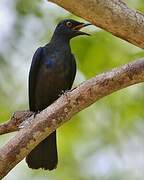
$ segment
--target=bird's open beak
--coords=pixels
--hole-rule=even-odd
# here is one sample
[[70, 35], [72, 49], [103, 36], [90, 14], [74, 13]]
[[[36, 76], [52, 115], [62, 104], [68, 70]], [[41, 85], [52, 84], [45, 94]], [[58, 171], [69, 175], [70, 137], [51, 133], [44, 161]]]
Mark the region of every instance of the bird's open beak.
[[93, 24], [87, 23], [80, 23], [80, 24], [72, 28], [72, 29], [77, 31], [82, 35], [90, 35], [90, 34], [80, 31], [81, 28], [82, 30], [82, 28]]

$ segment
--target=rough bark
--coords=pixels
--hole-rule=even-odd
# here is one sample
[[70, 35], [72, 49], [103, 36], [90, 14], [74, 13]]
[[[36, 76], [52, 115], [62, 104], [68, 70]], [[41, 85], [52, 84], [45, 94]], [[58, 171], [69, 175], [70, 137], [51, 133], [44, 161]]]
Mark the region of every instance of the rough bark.
[[[137, 83], [144, 82], [144, 59], [136, 61], [112, 70], [112, 71], [101, 74], [91, 79], [86, 81], [80, 85], [76, 88], [68, 92], [63, 95], [56, 101], [52, 105], [48, 107], [40, 113], [34, 118], [32, 117], [30, 122], [28, 121], [24, 124], [22, 129], [18, 132], [16, 136], [9, 141], [6, 145], [0, 149], [0, 179], [3, 177], [19, 162], [40, 142], [45, 138], [57, 128], [67, 121], [73, 116], [80, 111], [89, 106], [96, 101], [118, 90], [129, 86]], [[24, 116], [26, 116], [27, 112], [24, 112]]]
[[114, 35], [123, 39], [139, 47], [144, 48], [144, 14], [141, 13], [133, 9], [128, 8], [128, 6], [123, 2], [119, 0], [83, 0], [79, 1], [75, 0], [48, 0], [62, 7], [78, 16], [79, 16], [89, 21], [93, 24], [106, 30], [110, 32]]
[[18, 111], [14, 113], [13, 114], [10, 120], [2, 124], [0, 124], [0, 135], [7, 133], [13, 132], [19, 130], [19, 127], [21, 123], [30, 117], [31, 117], [31, 116], [33, 113], [27, 110], [25, 111]]

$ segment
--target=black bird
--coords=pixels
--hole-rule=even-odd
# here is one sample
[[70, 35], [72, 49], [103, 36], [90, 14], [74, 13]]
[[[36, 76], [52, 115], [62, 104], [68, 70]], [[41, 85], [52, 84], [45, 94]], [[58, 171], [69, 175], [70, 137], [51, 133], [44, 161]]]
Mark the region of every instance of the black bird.
[[[91, 24], [86, 24], [70, 19], [65, 19], [58, 24], [55, 30], [50, 42], [43, 47], [38, 48], [35, 53], [33, 57], [31, 66], [29, 74], [29, 106], [30, 110], [36, 113], [44, 109], [55, 101], [63, 91], [71, 89], [75, 77], [76, 71], [76, 64], [74, 56], [71, 52], [70, 43], [69, 43], [72, 38], [81, 35], [90, 35], [86, 33], [78, 30]], [[30, 152], [26, 158], [26, 162], [30, 168], [36, 169], [40, 168], [52, 170], [52, 169], [56, 168], [58, 161], [57, 149], [56, 142], [56, 131], [55, 131], [39, 144]]]

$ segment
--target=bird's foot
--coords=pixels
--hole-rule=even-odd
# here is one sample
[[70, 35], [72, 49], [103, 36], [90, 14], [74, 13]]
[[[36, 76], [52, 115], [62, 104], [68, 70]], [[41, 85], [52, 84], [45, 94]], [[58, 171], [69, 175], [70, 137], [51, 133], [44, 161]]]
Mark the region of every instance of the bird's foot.
[[40, 111], [36, 111], [38, 112], [34, 112], [34, 114], [29, 118], [24, 121], [19, 125], [19, 129], [22, 129], [30, 125], [30, 123], [31, 125], [33, 120], [36, 116], [36, 115], [40, 113]]
[[59, 97], [63, 95], [67, 95], [68, 92], [71, 92], [71, 90], [62, 90], [60, 94], [59, 93]]
[[33, 117], [35, 118], [38, 113], [39, 115], [40, 111], [36, 111], [38, 112], [34, 112]]
[[60, 97], [61, 96], [65, 96], [68, 102], [69, 100], [70, 102], [69, 95], [68, 93], [72, 91], [70, 90], [64, 90], [66, 91], [63, 90], [59, 96]]

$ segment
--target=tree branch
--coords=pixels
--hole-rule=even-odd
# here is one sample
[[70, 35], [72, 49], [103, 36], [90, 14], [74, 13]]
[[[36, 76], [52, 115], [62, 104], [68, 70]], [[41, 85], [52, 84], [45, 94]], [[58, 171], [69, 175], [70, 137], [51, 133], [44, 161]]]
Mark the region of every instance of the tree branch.
[[84, 0], [80, 1], [74, 0], [48, 0], [62, 7], [78, 16], [79, 16], [89, 21], [93, 24], [106, 30], [110, 32], [114, 35], [123, 39], [139, 47], [144, 48], [144, 14], [141, 13], [135, 10], [128, 8], [126, 4], [120, 0]]
[[22, 122], [24, 122], [24, 121], [32, 116], [33, 112], [31, 112], [27, 110], [23, 111], [18, 111], [14, 113], [13, 114], [10, 120], [5, 123], [1, 124], [0, 125], [0, 135], [12, 132], [19, 130], [19, 127]]
[[[51, 133], [77, 113], [90, 105], [101, 98], [110, 94], [118, 90], [129, 86], [137, 83], [144, 82], [144, 59], [142, 59], [120, 67], [112, 70], [112, 71], [101, 74], [91, 79], [86, 81], [80, 85], [76, 88], [68, 92], [63, 95], [56, 101], [51, 105], [41, 112], [34, 118], [31, 118], [30, 122], [25, 124], [25, 125], [17, 134], [14, 138], [13, 138], [5, 145], [0, 149], [0, 179], [4, 177], [10, 170], [28, 154], [31, 150]], [[26, 114], [30, 112], [24, 112], [23, 114], [26, 118]], [[20, 122], [23, 117], [21, 115]], [[17, 125], [14, 127], [18, 127]]]

